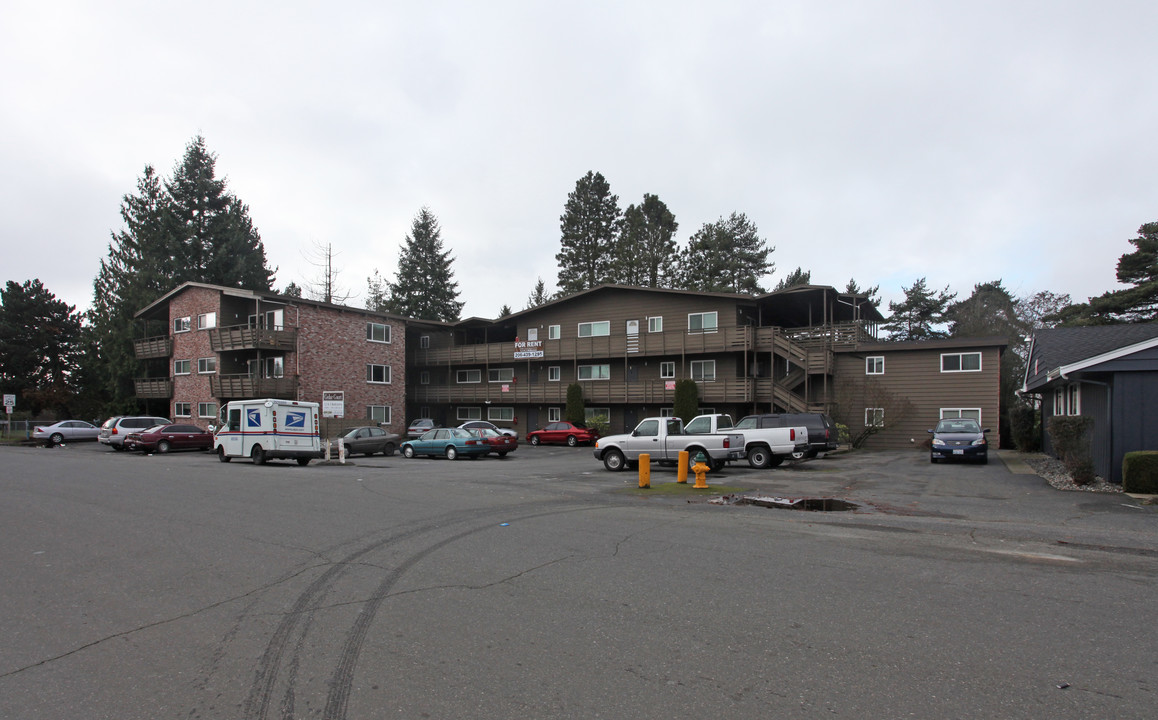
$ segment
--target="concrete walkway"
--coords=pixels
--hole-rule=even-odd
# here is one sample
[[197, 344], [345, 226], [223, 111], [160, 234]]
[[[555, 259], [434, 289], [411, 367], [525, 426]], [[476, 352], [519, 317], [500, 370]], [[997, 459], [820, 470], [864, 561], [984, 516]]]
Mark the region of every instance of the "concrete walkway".
[[1021, 458], [1021, 453], [1015, 450], [1003, 449], [995, 451], [997, 455], [1005, 465], [1010, 472], [1014, 474], [1021, 474], [1032, 475], [1036, 474], [1033, 468]]

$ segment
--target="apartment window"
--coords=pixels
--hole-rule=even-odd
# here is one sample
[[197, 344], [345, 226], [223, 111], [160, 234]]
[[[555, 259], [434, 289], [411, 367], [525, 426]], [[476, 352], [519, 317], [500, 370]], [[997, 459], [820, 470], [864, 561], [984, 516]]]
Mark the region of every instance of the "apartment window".
[[427, 371], [421, 371], [419, 377], [419, 384], [424, 385], [430, 384], [430, 373]]
[[548, 382], [559, 382], [561, 379], [561, 366], [549, 366], [548, 371]]
[[590, 423], [596, 421], [608, 422], [610, 418], [610, 409], [607, 407], [587, 407], [585, 410], [585, 422]]
[[561, 325], [550, 325], [548, 328], [548, 339], [553, 340], [557, 340], [561, 338]]
[[264, 377], [269, 378], [280, 378], [284, 377], [284, 356], [267, 357], [264, 361]]
[[1076, 383], [1067, 386], [1067, 401], [1066, 406], [1067, 414], [1072, 415], [1081, 415], [1080, 390], [1080, 385]]
[[386, 384], [391, 382], [391, 370], [389, 365], [371, 364], [367, 364], [366, 369], [366, 379], [368, 383]]
[[380, 323], [368, 322], [366, 326], [366, 332], [367, 340], [372, 342], [391, 343], [391, 337], [390, 326]]
[[488, 420], [493, 422], [496, 421], [501, 421], [512, 422], [514, 418], [514, 407], [495, 407], [493, 406], [488, 408]]
[[488, 381], [493, 383], [497, 382], [506, 383], [511, 383], [514, 378], [514, 368], [493, 368], [488, 370]]
[[211, 374], [216, 372], [216, 357], [209, 357], [207, 358], [198, 358], [198, 374]]
[[578, 380], [608, 380], [610, 377], [610, 364], [602, 364], [600, 365], [581, 365], [578, 369]]
[[660, 415], [662, 417], [674, 417], [674, 408], [661, 408]]
[[187, 316], [185, 317], [175, 318], [173, 321], [173, 329], [174, 333], [189, 332], [191, 329], [191, 318]]
[[716, 332], [718, 325], [718, 313], [714, 311], [711, 312], [688, 314], [688, 330], [693, 333], [698, 332]]
[[654, 333], [663, 331], [663, 316], [648, 317], [648, 332]]
[[461, 421], [478, 420], [482, 420], [481, 408], [477, 407], [459, 407], [457, 410], [457, 419]]
[[197, 325], [198, 329], [208, 329], [215, 328], [217, 324], [216, 321], [216, 312], [199, 314], [197, 320]]
[[191, 417], [192, 405], [188, 402], [174, 402], [174, 417]]
[[610, 321], [600, 321], [596, 322], [578, 323], [578, 337], [610, 336]]
[[884, 408], [865, 408], [865, 427], [871, 427], [884, 428]]
[[420, 349], [428, 349], [430, 346], [430, 336], [424, 335], [419, 337], [419, 345]]
[[699, 360], [690, 362], [691, 379], [699, 381], [714, 381], [716, 378], [716, 360]]
[[389, 424], [391, 421], [391, 407], [387, 405], [369, 405], [367, 408], [367, 419], [374, 421], [380, 424]]
[[946, 353], [941, 355], [941, 372], [977, 372], [981, 371], [981, 352], [970, 352], [968, 353]]
[[197, 412], [199, 418], [217, 418], [217, 407], [216, 403], [210, 402], [199, 402]]
[[866, 374], [871, 375], [880, 375], [885, 373], [885, 360], [883, 356], [870, 356], [866, 358]]
[[660, 363], [660, 375], [661, 379], [670, 379], [675, 378], [676, 364], [674, 361], [664, 361]]
[[562, 419], [562, 408], [558, 407], [548, 407], [548, 422], [560, 422]]
[[526, 329], [526, 340], [533, 342], [538, 340], [538, 328], [531, 327]]
[[481, 383], [481, 370], [477, 369], [472, 370], [459, 370], [456, 375], [457, 383]]
[[981, 419], [981, 408], [940, 408], [940, 419], [958, 419], [962, 418], [975, 419], [980, 423]]
[[189, 375], [191, 372], [191, 361], [186, 359], [187, 360], [178, 360], [174, 361], [174, 375]]

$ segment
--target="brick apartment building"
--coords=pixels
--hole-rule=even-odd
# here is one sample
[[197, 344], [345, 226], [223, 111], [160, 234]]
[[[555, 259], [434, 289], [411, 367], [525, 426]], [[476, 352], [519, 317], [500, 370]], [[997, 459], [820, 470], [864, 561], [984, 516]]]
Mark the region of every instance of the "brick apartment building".
[[148, 405], [166, 404], [168, 417], [186, 419], [204, 427], [214, 421], [222, 404], [235, 399], [268, 397], [319, 402], [347, 418], [366, 418], [398, 432], [405, 432], [406, 319], [392, 315], [265, 292], [186, 282], [136, 314], [142, 337], [134, 343], [135, 356], [142, 361], [145, 375], [136, 380], [136, 395]]

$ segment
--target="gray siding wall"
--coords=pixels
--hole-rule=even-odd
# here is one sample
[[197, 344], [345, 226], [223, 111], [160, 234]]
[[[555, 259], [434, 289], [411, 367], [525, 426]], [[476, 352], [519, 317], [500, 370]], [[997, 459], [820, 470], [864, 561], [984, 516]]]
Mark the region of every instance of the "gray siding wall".
[[1115, 482], [1121, 482], [1122, 462], [1126, 453], [1141, 450], [1158, 450], [1158, 371], [1119, 373], [1114, 376], [1113, 397], [1113, 441], [1110, 461], [1110, 475], [1104, 477], [1113, 478]]

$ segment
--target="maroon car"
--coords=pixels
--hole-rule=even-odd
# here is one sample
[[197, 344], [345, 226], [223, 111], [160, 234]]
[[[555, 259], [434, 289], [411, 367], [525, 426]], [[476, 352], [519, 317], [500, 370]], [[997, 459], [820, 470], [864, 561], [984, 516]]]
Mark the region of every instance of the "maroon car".
[[598, 434], [584, 426], [565, 421], [548, 423], [545, 428], [532, 431], [527, 434], [527, 439], [532, 445], [547, 444], [566, 444], [573, 447], [583, 443], [593, 443], [599, 438]]
[[490, 447], [490, 452], [497, 454], [500, 458], [505, 456], [518, 448], [518, 438], [490, 428], [466, 428], [468, 432], [477, 436], [487, 443]]
[[155, 426], [138, 432], [131, 433], [125, 437], [124, 444], [126, 450], [135, 451], [166, 453], [175, 450], [197, 449], [202, 450], [210, 450], [213, 444], [213, 437], [211, 433], [194, 425], [172, 424]]

